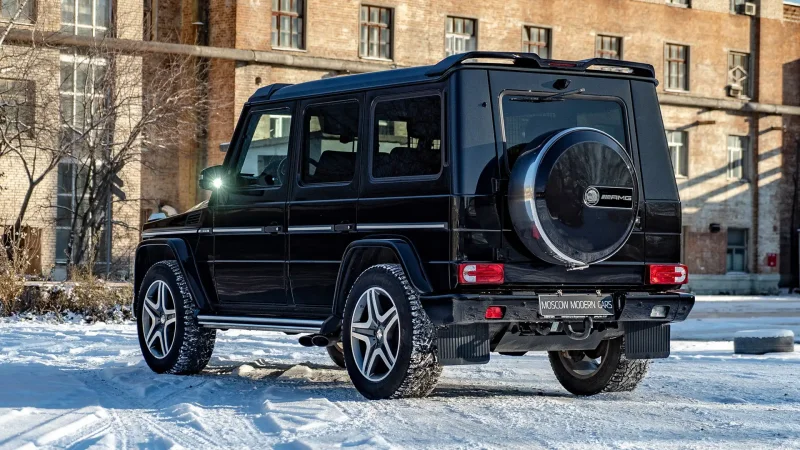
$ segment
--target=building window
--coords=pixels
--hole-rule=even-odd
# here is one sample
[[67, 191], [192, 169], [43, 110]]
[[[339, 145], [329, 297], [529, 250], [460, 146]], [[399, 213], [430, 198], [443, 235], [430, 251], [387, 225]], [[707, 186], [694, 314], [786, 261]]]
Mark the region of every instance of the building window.
[[105, 60], [101, 58], [94, 58], [74, 52], [61, 54], [61, 82], [60, 86], [61, 120], [62, 126], [66, 131], [73, 130], [80, 133], [87, 124], [92, 124], [97, 117], [98, 112], [103, 105], [104, 96], [104, 86], [108, 86]]
[[388, 59], [392, 59], [392, 44], [391, 40], [392, 36], [392, 13], [392, 9], [372, 6], [362, 6], [360, 14], [360, 56], [365, 57]]
[[527, 26], [523, 28], [523, 52], [534, 53], [543, 58], [551, 58], [551, 53], [550, 45], [551, 37], [551, 33], [550, 29], [538, 27], [529, 27]]
[[726, 268], [727, 272], [747, 272], [747, 229], [728, 228], [727, 233], [727, 243]]
[[747, 0], [730, 0], [730, 12], [733, 13], [741, 13], [741, 11], [744, 7], [744, 5]]
[[688, 144], [687, 133], [683, 131], [667, 131], [667, 138], [670, 154], [675, 175], [684, 177], [688, 176]]
[[[60, 98], [62, 139], [74, 140], [71, 158], [59, 163], [56, 212], [56, 263], [67, 263], [67, 246], [73, 230], [73, 218], [88, 213], [82, 208], [89, 208], [82, 193], [89, 182], [86, 177], [88, 169], [79, 159], [83, 156], [80, 149], [85, 145], [98, 145], [90, 141], [99, 137], [103, 130], [99, 126], [90, 133], [83, 134], [94, 123], [104, 121], [100, 116], [105, 98], [105, 86], [108, 86], [106, 66], [106, 59], [94, 58], [74, 52], [61, 54], [61, 71]], [[108, 237], [106, 231], [101, 231], [98, 244], [99, 248], [97, 262], [105, 262], [108, 254]], [[110, 208], [105, 210], [106, 224], [110, 216]]]
[[144, 0], [143, 9], [143, 40], [156, 41], [158, 40], [158, 13], [159, 9], [158, 0]]
[[748, 178], [749, 136], [728, 136], [727, 140], [728, 154], [728, 163], [727, 174], [729, 179], [736, 179], [745, 180]]
[[745, 96], [749, 97], [750, 91], [749, 73], [750, 69], [749, 54], [738, 52], [730, 52], [728, 55], [728, 82], [731, 96]]
[[446, 17], [446, 56], [450, 56], [456, 54], [477, 50], [476, 27], [476, 21], [472, 19], [459, 18], [455, 17]]
[[666, 3], [670, 5], [682, 7], [690, 7], [690, 0], [666, 0]]
[[429, 176], [440, 174], [442, 164], [442, 117], [441, 98], [437, 95], [410, 98], [381, 101], [377, 103], [374, 109], [374, 131], [377, 135], [376, 144], [372, 151], [372, 174], [374, 178]]
[[596, 38], [596, 57], [618, 60], [622, 59], [622, 40], [620, 37], [599, 35]]
[[34, 81], [6, 79], [0, 79], [0, 128], [3, 132], [3, 136], [7, 139], [14, 139], [19, 133], [29, 136], [33, 133], [35, 121], [35, 110], [34, 106], [35, 96], [35, 86]]
[[35, 0], [0, 0], [0, 18], [4, 20], [9, 20], [13, 19], [17, 23], [31, 23], [34, 22]]
[[272, 28], [271, 41], [273, 47], [283, 48], [304, 49], [303, 30], [303, 7], [302, 0], [272, 0]]
[[688, 75], [689, 47], [683, 45], [667, 44], [665, 47], [665, 64], [666, 72], [665, 77], [667, 81], [666, 89], [689, 91]]
[[61, 31], [82, 36], [88, 36], [101, 37], [105, 36], [110, 25], [111, 15], [110, 0], [63, 0], [61, 10]]

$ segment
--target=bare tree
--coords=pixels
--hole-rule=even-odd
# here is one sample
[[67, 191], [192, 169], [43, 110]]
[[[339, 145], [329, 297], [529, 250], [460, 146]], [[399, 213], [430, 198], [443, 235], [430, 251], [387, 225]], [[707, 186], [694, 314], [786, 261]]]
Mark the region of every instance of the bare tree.
[[175, 148], [194, 140], [197, 127], [196, 112], [206, 107], [198, 68], [204, 67], [193, 58], [173, 55], [148, 56], [127, 51], [122, 53], [107, 47], [101, 40], [92, 48], [62, 48], [48, 45], [46, 41], [30, 47], [0, 47], [0, 59], [13, 57], [14, 79], [0, 80], [0, 157], [13, 159], [25, 179], [24, 193], [12, 227], [13, 233], [21, 230], [31, 209], [34, 194], [43, 181], [57, 172], [59, 194], [50, 206], [55, 208], [55, 226], [63, 231], [68, 229], [69, 239], [63, 257], [69, 265], [90, 265], [98, 259], [103, 235], [112, 227], [138, 229], [139, 220], [112, 217], [110, 213], [117, 205], [138, 200], [126, 196], [122, 188], [127, 167], [147, 169], [143, 152]]

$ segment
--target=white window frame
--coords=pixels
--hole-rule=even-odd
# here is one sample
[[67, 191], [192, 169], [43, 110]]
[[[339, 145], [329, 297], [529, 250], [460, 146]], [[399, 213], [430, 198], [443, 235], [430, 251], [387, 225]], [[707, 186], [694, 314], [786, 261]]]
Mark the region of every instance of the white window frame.
[[[748, 159], [750, 154], [750, 141], [749, 136], [735, 135], [727, 135], [727, 152], [728, 156], [727, 173], [727, 178], [744, 181], [748, 181], [749, 177], [749, 163]], [[739, 164], [735, 164], [738, 160]]]
[[[104, 0], [108, 2], [107, 9], [107, 15], [105, 19], [105, 25], [98, 23], [97, 17], [98, 3], [103, 0], [91, 0], [92, 4], [92, 21], [91, 25], [83, 24], [78, 24], [79, 6], [80, 0], [62, 0], [62, 19], [61, 30], [76, 35], [98, 37], [104, 37], [111, 25], [112, 17], [112, 0]], [[73, 7], [71, 21], [64, 22], [64, 12], [63, 5], [70, 3]], [[80, 30], [89, 30], [90, 34], [80, 32]]]
[[[478, 21], [474, 19], [452, 16], [447, 16], [445, 27], [445, 52], [446, 56], [477, 50], [477, 27]], [[466, 30], [469, 22], [472, 27], [472, 32], [468, 34]], [[460, 20], [462, 24], [461, 31], [457, 31], [457, 24]]]
[[595, 56], [597, 57], [610, 59], [621, 60], [623, 52], [623, 37], [611, 35], [599, 34], [596, 37], [596, 47]]
[[[523, 28], [522, 42], [523, 52], [530, 53], [534, 53], [545, 59], [553, 59], [552, 55], [553, 51], [552, 46], [552, 29], [547, 27], [535, 25], [525, 25]], [[535, 30], [537, 33], [538, 40], [531, 39], [531, 32]], [[546, 55], [542, 55], [542, 48], [546, 51]], [[536, 51], [530, 51], [533, 47]], [[540, 38], [544, 35], [544, 39]]]
[[[664, 52], [665, 82], [665, 90], [672, 91], [688, 92], [690, 89], [690, 46], [676, 43], [665, 43]], [[683, 48], [683, 57], [673, 56], [671, 51], [673, 48], [678, 49]], [[672, 83], [675, 78], [676, 84]]]
[[[728, 84], [732, 86], [737, 86], [742, 90], [742, 94], [749, 97], [750, 95], [750, 54], [745, 52], [733, 51], [728, 52]], [[741, 59], [742, 64], [737, 64], [736, 60], [737, 58]], [[743, 73], [743, 75], [737, 74], [739, 72]]]
[[[674, 173], [677, 178], [687, 178], [689, 173], [688, 166], [688, 134], [686, 131], [674, 130], [667, 130], [667, 140], [670, 152], [670, 156], [673, 166]], [[676, 139], [680, 135], [680, 140]]]

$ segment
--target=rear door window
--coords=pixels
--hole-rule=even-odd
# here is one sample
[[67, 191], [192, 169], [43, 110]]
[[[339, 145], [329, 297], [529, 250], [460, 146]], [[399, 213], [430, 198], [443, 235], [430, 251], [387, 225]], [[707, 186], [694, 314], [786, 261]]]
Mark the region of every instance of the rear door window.
[[354, 101], [326, 104], [312, 105], [307, 108], [304, 116], [303, 153], [301, 163], [301, 179], [304, 184], [329, 183], [346, 183], [352, 181], [355, 173], [356, 157], [358, 145], [359, 117], [359, 103]]
[[503, 129], [510, 169], [515, 161], [531, 144], [536, 144], [558, 131], [576, 127], [589, 127], [604, 131], [615, 139], [626, 149], [626, 124], [622, 105], [615, 100], [586, 97], [576, 95], [560, 99], [548, 100], [530, 93], [504, 92], [501, 98]]
[[439, 95], [424, 96], [378, 101], [374, 108], [373, 133], [375, 141], [373, 147], [371, 167], [373, 178], [380, 178], [430, 176], [439, 174], [442, 166], [442, 114], [441, 99]]

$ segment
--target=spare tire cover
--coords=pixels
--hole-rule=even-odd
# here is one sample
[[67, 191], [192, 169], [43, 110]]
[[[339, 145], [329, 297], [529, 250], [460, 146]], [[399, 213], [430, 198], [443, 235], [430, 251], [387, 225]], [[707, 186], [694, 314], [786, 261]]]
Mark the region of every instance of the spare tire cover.
[[509, 183], [509, 209], [514, 228], [526, 247], [543, 261], [578, 268], [607, 259], [623, 246], [632, 232], [638, 211], [638, 185], [632, 160], [621, 144], [605, 132], [591, 128], [577, 127], [556, 132], [549, 137], [532, 142], [514, 164]]

